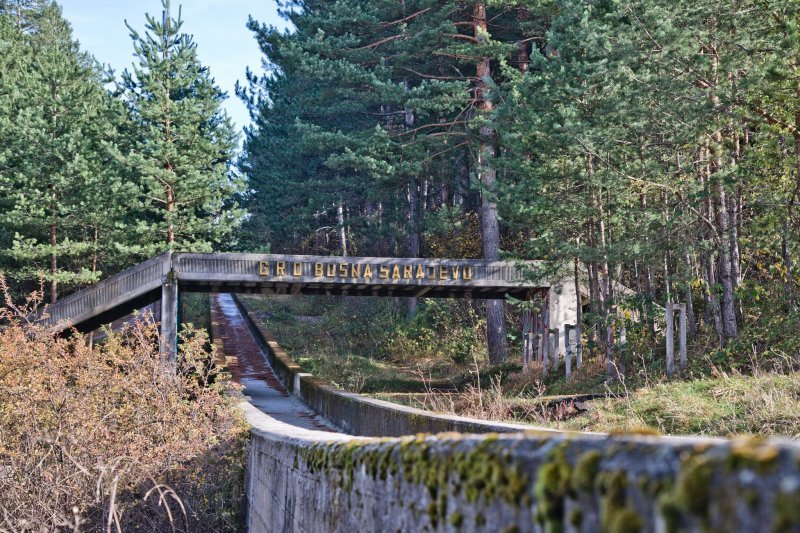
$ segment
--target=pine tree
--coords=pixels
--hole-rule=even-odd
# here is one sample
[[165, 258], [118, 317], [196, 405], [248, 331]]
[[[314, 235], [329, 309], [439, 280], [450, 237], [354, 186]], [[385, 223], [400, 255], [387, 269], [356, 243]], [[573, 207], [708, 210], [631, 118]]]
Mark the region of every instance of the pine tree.
[[[0, 84], [0, 137], [0, 200], [7, 208], [0, 213], [6, 237], [4, 254], [9, 272], [14, 279], [27, 283], [41, 277], [48, 283], [49, 302], [55, 302], [62, 290], [97, 281], [101, 273], [98, 268], [96, 251], [109, 242], [106, 229], [114, 227], [119, 220], [96, 216], [92, 233], [86, 234], [86, 217], [115, 205], [108, 191], [124, 192], [108, 146], [114, 139], [114, 105], [109, 94], [102, 86], [104, 79], [92, 58], [80, 52], [58, 5], [46, 3], [26, 9], [21, 17], [4, 15], [3, 44], [8, 48]], [[35, 26], [24, 23], [35, 19]]]
[[240, 224], [244, 214], [235, 198], [244, 191], [244, 179], [232, 170], [231, 165], [237, 146], [237, 137], [231, 121], [221, 106], [226, 96], [215, 84], [207, 67], [202, 66], [198, 58], [196, 45], [191, 36], [180, 32], [183, 22], [179, 13], [177, 18], [171, 17], [169, 0], [163, 0], [164, 16], [160, 22], [148, 14], [145, 33], [141, 34], [129, 26], [138, 63], [124, 72], [121, 88], [130, 111], [136, 132], [131, 152], [124, 158], [136, 175], [141, 191], [141, 203], [137, 208], [138, 251], [145, 257], [166, 250], [202, 252], [230, 243], [231, 232]]

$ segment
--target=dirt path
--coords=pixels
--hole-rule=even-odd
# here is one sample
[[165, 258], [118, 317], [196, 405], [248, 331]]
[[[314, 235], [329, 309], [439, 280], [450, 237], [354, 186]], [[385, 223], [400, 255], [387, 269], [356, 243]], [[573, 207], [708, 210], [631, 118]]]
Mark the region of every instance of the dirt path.
[[212, 304], [216, 309], [221, 332], [221, 336], [228, 368], [234, 379], [245, 387], [243, 393], [250, 403], [269, 416], [281, 422], [309, 430], [336, 431], [331, 425], [317, 415], [298, 398], [289, 394], [273, 372], [263, 351], [244, 319], [230, 294], [217, 294], [212, 297]]

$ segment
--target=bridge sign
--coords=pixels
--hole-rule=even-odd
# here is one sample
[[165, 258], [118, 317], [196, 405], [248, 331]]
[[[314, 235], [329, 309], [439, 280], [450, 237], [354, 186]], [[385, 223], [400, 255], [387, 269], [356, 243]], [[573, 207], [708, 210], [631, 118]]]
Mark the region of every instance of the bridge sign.
[[524, 298], [532, 291], [542, 287], [525, 280], [523, 268], [513, 263], [497, 261], [440, 259], [392, 258], [348, 258], [323, 256], [237, 254], [176, 254], [173, 259], [173, 269], [183, 289], [217, 292], [255, 292], [266, 293], [370, 295], [389, 296], [503, 298], [507, 295]]

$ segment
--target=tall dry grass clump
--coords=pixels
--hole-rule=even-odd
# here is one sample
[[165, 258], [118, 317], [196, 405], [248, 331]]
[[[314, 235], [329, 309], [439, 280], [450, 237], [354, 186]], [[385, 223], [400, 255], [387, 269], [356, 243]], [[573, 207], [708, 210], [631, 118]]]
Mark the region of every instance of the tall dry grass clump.
[[0, 531], [220, 531], [238, 529], [237, 508], [243, 481], [245, 425], [216, 378], [204, 333], [190, 332], [184, 336], [177, 370], [166, 368], [158, 353], [158, 329], [151, 319], [143, 318], [90, 348], [84, 337], [58, 338], [26, 320], [31, 308], [16, 309], [6, 295], [6, 308], [0, 311]]

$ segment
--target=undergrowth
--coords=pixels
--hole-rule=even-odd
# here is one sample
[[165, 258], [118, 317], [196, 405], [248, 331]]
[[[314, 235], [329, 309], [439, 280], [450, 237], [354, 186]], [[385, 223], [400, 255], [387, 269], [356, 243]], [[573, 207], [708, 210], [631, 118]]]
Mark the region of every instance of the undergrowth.
[[[627, 344], [614, 352], [622, 379], [609, 382], [604, 360], [585, 329], [584, 367], [573, 370], [570, 381], [565, 380], [563, 356], [556, 371], [545, 374], [535, 365], [522, 372], [518, 363], [489, 367], [485, 350], [485, 325], [478, 302], [423, 300], [414, 316], [408, 319], [403, 301], [356, 298], [314, 298], [290, 296], [248, 300], [249, 305], [260, 310], [268, 328], [275, 332], [283, 346], [308, 370], [344, 388], [430, 410], [496, 420], [521, 421], [564, 429], [600, 431], [651, 429], [662, 433], [719, 435], [750, 434], [800, 436], [796, 413], [800, 413], [800, 323], [797, 312], [778, 303], [750, 306], [739, 338], [720, 348], [714, 329], [702, 328], [688, 346], [688, 365], [671, 378], [665, 376], [665, 350], [662, 323], [654, 338], [644, 325], [628, 322]], [[509, 351], [511, 359], [519, 361], [520, 347], [512, 342]], [[509, 341], [520, 325], [509, 322]]]
[[5, 309], [0, 310], [0, 531], [236, 531], [239, 526], [239, 503], [242, 493], [246, 425], [218, 381], [205, 333], [190, 329], [183, 334], [177, 368], [164, 361], [159, 353], [158, 329], [150, 317], [141, 317], [117, 333], [109, 332], [107, 339], [91, 348], [81, 334], [61, 339], [26, 319], [32, 309], [15, 307], [7, 296]]
[[246, 304], [260, 316], [281, 345], [308, 371], [321, 376], [344, 389], [357, 392], [425, 392], [422, 375], [437, 389], [451, 390], [471, 380], [470, 362], [476, 360], [486, 364], [485, 322], [476, 308], [483, 304], [462, 300], [420, 300], [416, 312], [409, 318], [406, 299], [349, 297], [273, 296], [269, 297], [242, 297]]

